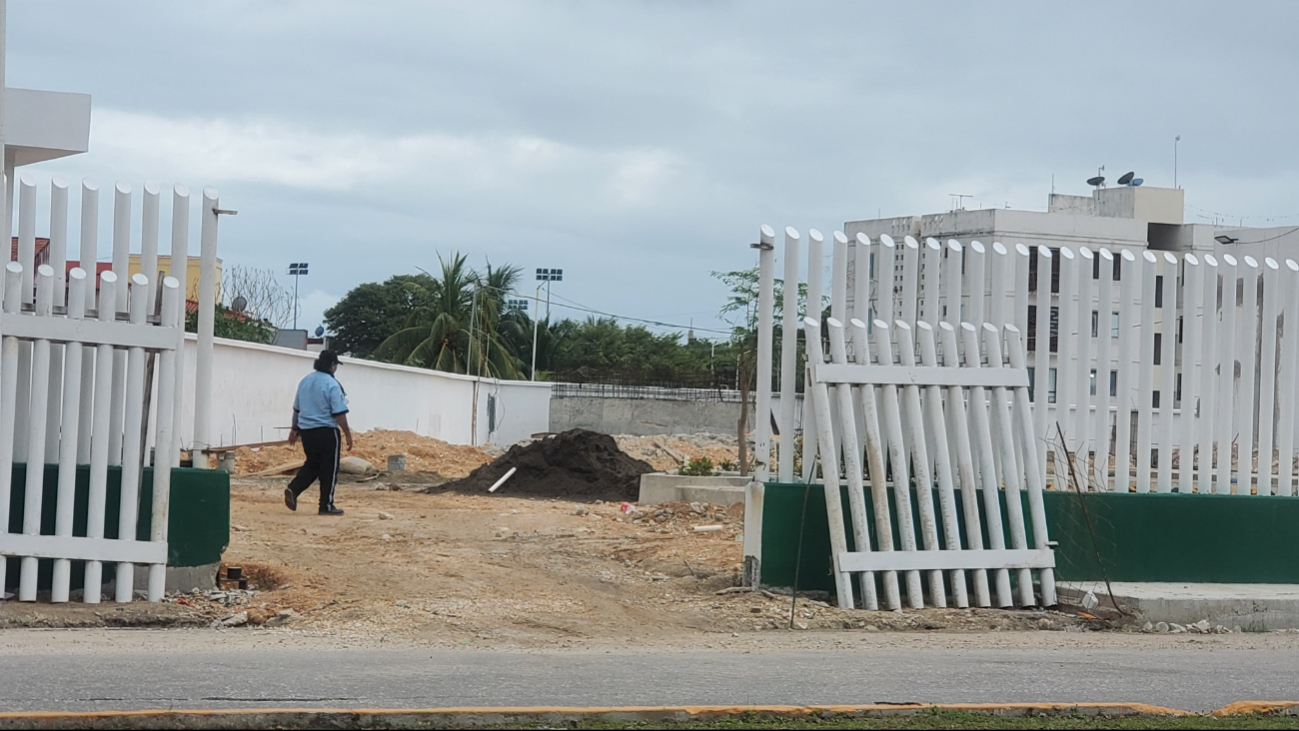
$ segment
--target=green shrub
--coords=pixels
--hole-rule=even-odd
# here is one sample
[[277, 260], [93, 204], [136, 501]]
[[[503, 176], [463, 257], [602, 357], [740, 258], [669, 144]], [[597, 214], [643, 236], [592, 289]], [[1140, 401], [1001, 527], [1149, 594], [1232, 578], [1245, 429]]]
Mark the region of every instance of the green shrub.
[[711, 476], [715, 473], [714, 464], [710, 458], [704, 456], [690, 459], [688, 463], [679, 469], [679, 474], [691, 476]]

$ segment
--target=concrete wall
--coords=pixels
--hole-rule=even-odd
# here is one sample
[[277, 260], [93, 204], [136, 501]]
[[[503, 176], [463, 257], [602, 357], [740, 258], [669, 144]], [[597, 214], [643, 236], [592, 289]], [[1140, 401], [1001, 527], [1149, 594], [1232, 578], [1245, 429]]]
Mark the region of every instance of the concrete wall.
[[[550, 384], [486, 379], [343, 357], [337, 377], [348, 395], [350, 424], [356, 432], [376, 428], [407, 430], [457, 444], [512, 443], [548, 429]], [[285, 439], [291, 420], [291, 409], [298, 382], [311, 371], [315, 353], [235, 341], [217, 339], [214, 351], [214, 374], [211, 434], [213, 446]], [[192, 337], [186, 342], [185, 383], [187, 397], [182, 420], [182, 443], [188, 447], [193, 438], [194, 423], [192, 395], [194, 391], [196, 341]], [[497, 429], [490, 431], [489, 397], [495, 397]]]
[[[550, 399], [549, 414], [550, 431], [559, 432], [574, 428], [582, 428], [606, 434], [650, 435], [693, 433], [736, 434], [741, 404], [736, 402], [666, 399], [654, 399], [556, 396]], [[779, 394], [772, 394], [772, 413], [779, 413]], [[801, 424], [801, 394], [796, 411], [796, 423]], [[754, 415], [751, 407], [748, 428], [753, 429]]]

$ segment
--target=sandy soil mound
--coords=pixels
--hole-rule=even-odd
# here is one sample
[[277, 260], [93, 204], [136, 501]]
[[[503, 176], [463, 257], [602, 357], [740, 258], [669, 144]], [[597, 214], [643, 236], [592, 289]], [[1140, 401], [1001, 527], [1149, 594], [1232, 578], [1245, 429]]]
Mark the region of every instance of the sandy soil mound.
[[[386, 469], [388, 454], [407, 454], [407, 471], [436, 472], [449, 477], [462, 477], [491, 460], [490, 456], [480, 448], [466, 445], [453, 445], [434, 438], [418, 435], [412, 432], [376, 429], [354, 435], [355, 449], [343, 455], [361, 457], [380, 470]], [[255, 448], [242, 447], [236, 450], [236, 475], [246, 475], [304, 459], [301, 446], [291, 447], [286, 445]]]

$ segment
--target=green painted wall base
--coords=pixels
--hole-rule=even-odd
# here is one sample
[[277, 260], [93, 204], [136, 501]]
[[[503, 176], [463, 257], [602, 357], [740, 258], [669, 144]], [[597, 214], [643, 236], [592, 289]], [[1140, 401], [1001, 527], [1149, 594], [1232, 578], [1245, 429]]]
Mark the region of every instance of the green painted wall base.
[[[229, 544], [230, 502], [229, 475], [224, 471], [180, 468], [172, 471], [169, 525], [168, 565], [174, 567], [197, 567], [219, 562], [222, 554]], [[75, 492], [73, 535], [85, 537], [88, 520], [89, 465], [78, 466]], [[54, 534], [58, 465], [44, 465], [44, 492], [41, 516], [41, 533]], [[110, 466], [108, 474], [105, 533], [108, 538], [118, 538], [121, 469]], [[25, 505], [26, 465], [15, 464], [10, 503], [9, 532], [21, 532]], [[145, 469], [137, 521], [137, 540], [147, 540], [149, 520], [152, 508], [152, 469]], [[53, 561], [41, 561], [40, 586], [47, 589]], [[10, 557], [7, 583], [16, 584], [18, 577], [18, 559]], [[82, 562], [73, 562], [73, 586], [79, 585], [83, 570]], [[105, 570], [104, 577], [112, 577], [112, 572]]]
[[[1100, 580], [1107, 577], [1112, 581], [1299, 584], [1299, 551], [1294, 544], [1299, 535], [1299, 498], [1165, 493], [1134, 494], [1045, 491], [1043, 495], [1050, 540], [1056, 541], [1057, 581]], [[803, 534], [801, 561], [796, 582], [799, 589], [834, 591], [823, 487], [768, 482], [765, 489], [762, 529], [762, 583], [769, 586], [794, 587], [801, 521]], [[847, 487], [840, 491], [844, 514], [848, 521]], [[1027, 495], [1020, 494], [1026, 518], [1028, 514]], [[852, 549], [851, 525], [844, 526]], [[1004, 520], [1006, 495], [1003, 491], [1001, 506]], [[896, 547], [897, 520], [893, 520]]]

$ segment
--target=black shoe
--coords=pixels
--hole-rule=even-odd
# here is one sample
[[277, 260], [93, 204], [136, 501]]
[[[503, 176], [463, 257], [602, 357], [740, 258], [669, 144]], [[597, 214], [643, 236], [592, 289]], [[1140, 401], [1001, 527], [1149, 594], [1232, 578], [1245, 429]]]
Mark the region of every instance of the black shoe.
[[296, 511], [297, 503], [297, 496], [293, 493], [292, 488], [286, 488], [284, 492], [285, 504], [291, 511]]
[[327, 508], [323, 508], [319, 509], [318, 514], [322, 515], [326, 515], [339, 516], [344, 515], [344, 510], [334, 507]]

